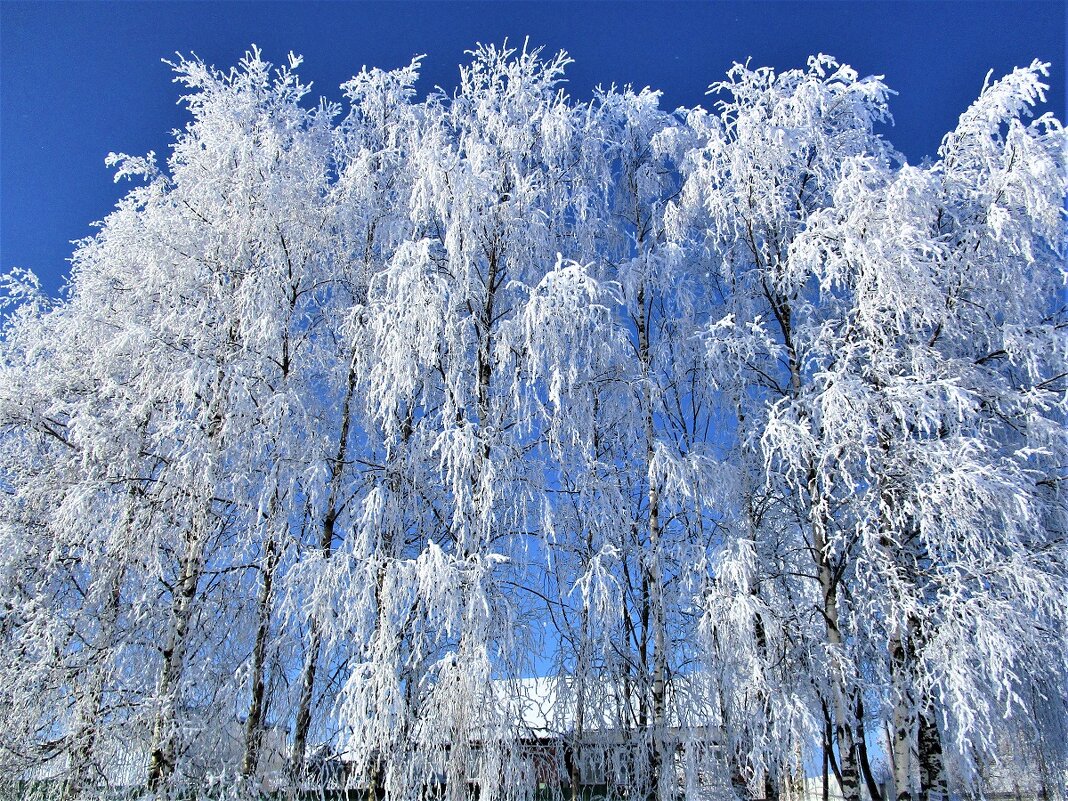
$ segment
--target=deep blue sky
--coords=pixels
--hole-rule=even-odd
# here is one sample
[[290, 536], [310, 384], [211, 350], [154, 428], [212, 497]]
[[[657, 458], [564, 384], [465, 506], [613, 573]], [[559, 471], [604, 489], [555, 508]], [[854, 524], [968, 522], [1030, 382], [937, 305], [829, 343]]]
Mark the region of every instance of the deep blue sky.
[[576, 61], [569, 70], [569, 93], [585, 99], [596, 84], [629, 83], [663, 90], [665, 107], [708, 103], [703, 92], [737, 59], [780, 68], [802, 66], [810, 53], [825, 52], [853, 65], [862, 75], [882, 74], [899, 95], [891, 102], [897, 125], [889, 137], [913, 162], [935, 151], [942, 135], [977, 94], [989, 68], [999, 75], [1036, 57], [1053, 63], [1048, 108], [1064, 121], [1066, 2], [907, 3], [781, 2], [400, 3], [16, 2], [0, 0], [0, 272], [21, 265], [37, 270], [51, 293], [61, 285], [74, 239], [91, 234], [90, 223], [103, 217], [129, 185], [114, 185], [103, 161], [108, 151], [168, 153], [169, 131], [186, 121], [162, 58], [191, 51], [220, 67], [230, 67], [253, 42], [276, 64], [291, 50], [305, 55], [302, 78], [314, 81], [313, 94], [340, 100], [338, 85], [364, 65], [390, 68], [406, 64], [414, 54], [427, 53], [420, 88], [453, 87], [464, 52], [477, 42], [524, 41], [568, 51]]

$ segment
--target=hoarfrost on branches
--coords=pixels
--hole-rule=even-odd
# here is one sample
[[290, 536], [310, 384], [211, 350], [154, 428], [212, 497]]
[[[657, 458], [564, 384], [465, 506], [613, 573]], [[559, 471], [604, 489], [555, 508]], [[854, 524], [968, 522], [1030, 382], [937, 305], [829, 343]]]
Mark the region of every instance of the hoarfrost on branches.
[[[191, 119], [166, 160], [109, 153], [107, 163], [135, 185], [77, 251], [64, 297], [49, 299], [26, 269], [0, 277], [0, 768], [8, 794], [30, 786], [67, 797], [107, 797], [118, 789], [165, 798], [207, 790], [240, 796], [350, 789], [396, 799], [443, 797], [780, 798], [819, 760], [849, 799], [929, 799], [980, 789], [997, 764], [1027, 765], [1051, 793], [1066, 770], [1065, 311], [1065, 133], [1041, 104], [1049, 65], [1035, 62], [985, 86], [930, 163], [910, 165], [879, 132], [893, 91], [823, 54], [784, 73], [737, 63], [712, 89], [714, 108], [664, 112], [657, 91], [610, 88], [578, 103], [562, 90], [567, 55], [479, 45], [452, 93], [417, 94], [421, 56], [396, 70], [365, 69], [341, 87], [345, 104], [309, 104], [295, 55], [277, 69], [254, 48], [228, 73], [179, 55], [172, 65]], [[1036, 746], [1007, 752], [1007, 731]]]

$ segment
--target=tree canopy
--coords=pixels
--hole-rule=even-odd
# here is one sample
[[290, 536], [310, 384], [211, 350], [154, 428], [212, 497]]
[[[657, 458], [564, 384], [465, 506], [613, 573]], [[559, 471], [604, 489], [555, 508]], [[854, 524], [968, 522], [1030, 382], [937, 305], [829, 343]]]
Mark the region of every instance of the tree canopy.
[[166, 798], [207, 792], [228, 798], [350, 788], [391, 799], [472, 797], [779, 798], [822, 762], [849, 801], [931, 799], [979, 787], [988, 765], [1020, 759], [1053, 790], [1068, 767], [1068, 544], [1066, 540], [1065, 131], [1040, 106], [1047, 65], [1037, 62], [987, 84], [932, 160], [909, 165], [884, 136], [891, 90], [822, 54], [785, 72], [739, 64], [710, 89], [714, 109], [661, 110], [657, 91], [609, 88], [580, 103], [561, 90], [567, 55], [480, 45], [451, 94], [416, 95], [420, 59], [397, 70], [365, 69], [342, 87], [345, 102], [309, 104], [295, 55], [277, 69], [255, 49], [225, 73], [190, 57], [172, 63], [190, 119], [166, 159], [110, 154], [116, 178], [135, 182], [94, 236], [78, 243], [63, 297], [46, 298], [28, 270], [4, 276], [0, 374], [0, 791], [102, 799], [120, 791]]

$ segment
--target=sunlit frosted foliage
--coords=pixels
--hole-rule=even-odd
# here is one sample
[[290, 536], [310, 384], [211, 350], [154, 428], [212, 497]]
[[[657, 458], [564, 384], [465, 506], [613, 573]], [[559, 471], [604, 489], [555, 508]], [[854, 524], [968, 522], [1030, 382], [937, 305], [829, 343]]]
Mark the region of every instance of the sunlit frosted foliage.
[[712, 88], [714, 109], [663, 111], [657, 91], [609, 88], [580, 103], [563, 92], [567, 55], [483, 45], [470, 53], [454, 94], [416, 92], [421, 58], [392, 71], [365, 69], [341, 87], [343, 104], [310, 104], [295, 55], [277, 69], [254, 49], [228, 73], [180, 56], [173, 66], [190, 119], [165, 160], [110, 153], [116, 177], [135, 184], [91, 238], [78, 243], [64, 297], [48, 299], [26, 269], [0, 277], [0, 795], [72, 798], [282, 797], [541, 798], [780, 799], [821, 763], [849, 801], [931, 799], [983, 789], [994, 765], [1032, 772], [1052, 795], [1066, 770], [1065, 314], [1065, 132], [1049, 114], [1032, 118], [1048, 67], [1038, 62], [986, 85], [931, 162], [910, 166], [878, 132], [890, 118], [888, 87], [822, 54], [784, 73], [738, 64]]

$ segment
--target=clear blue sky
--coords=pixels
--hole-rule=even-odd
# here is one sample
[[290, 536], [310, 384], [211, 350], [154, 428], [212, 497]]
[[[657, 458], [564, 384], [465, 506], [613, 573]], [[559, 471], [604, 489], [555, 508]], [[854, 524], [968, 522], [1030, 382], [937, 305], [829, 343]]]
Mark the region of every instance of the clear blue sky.
[[305, 56], [302, 77], [314, 81], [313, 94], [340, 100], [338, 85], [364, 65], [388, 68], [403, 65], [415, 54], [427, 53], [420, 89], [453, 88], [464, 51], [478, 42], [524, 41], [568, 51], [576, 62], [569, 70], [569, 93], [585, 99], [596, 84], [629, 83], [663, 90], [665, 107], [706, 103], [705, 89], [737, 59], [780, 68], [802, 66], [808, 54], [825, 51], [852, 65], [862, 74], [882, 74], [899, 95], [891, 103], [897, 123], [889, 138], [914, 162], [936, 150], [941, 137], [978, 92], [988, 69], [1001, 74], [1036, 57], [1053, 63], [1049, 109], [1065, 120], [1066, 2], [765, 2], [400, 3], [18, 2], [0, 0], [0, 272], [21, 265], [40, 273], [48, 290], [56, 293], [67, 270], [72, 240], [88, 235], [129, 185], [113, 183], [103, 161], [108, 151], [168, 153], [169, 131], [186, 123], [163, 58], [191, 51], [222, 68], [234, 64], [252, 42], [261, 46], [267, 59], [280, 63], [290, 49]]

